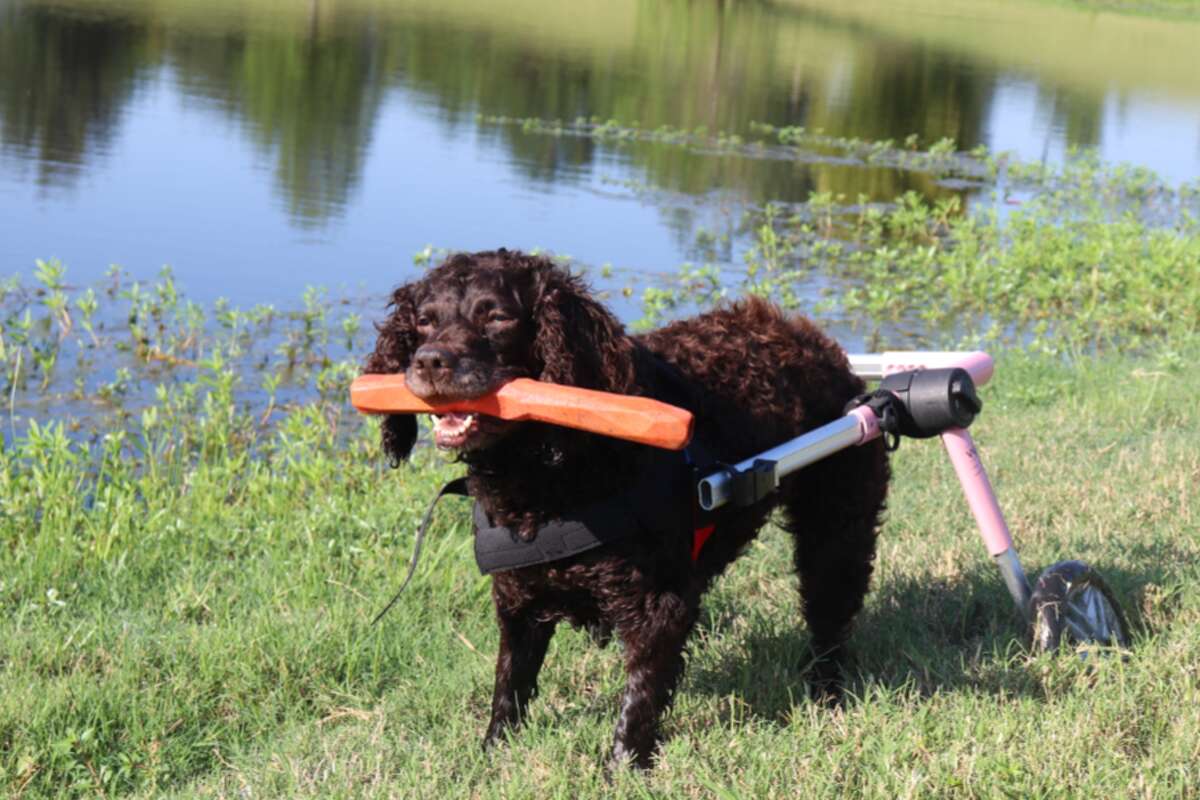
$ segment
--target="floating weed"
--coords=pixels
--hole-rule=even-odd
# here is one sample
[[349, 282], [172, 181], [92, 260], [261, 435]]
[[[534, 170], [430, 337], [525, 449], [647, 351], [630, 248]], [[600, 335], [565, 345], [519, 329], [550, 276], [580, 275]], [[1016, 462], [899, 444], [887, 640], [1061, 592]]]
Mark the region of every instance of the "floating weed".
[[640, 127], [636, 122], [627, 124], [616, 120], [580, 117], [571, 121], [478, 114], [476, 118], [479, 125], [518, 128], [523, 134], [589, 138], [613, 146], [642, 142], [685, 147], [701, 153], [738, 156], [753, 159], [789, 160], [817, 155], [835, 162], [866, 164], [927, 172], [943, 177], [960, 177], [979, 180], [995, 176], [999, 164], [985, 150], [977, 149], [970, 154], [957, 152], [955, 141], [948, 139], [939, 140], [926, 151], [916, 149], [917, 139], [911, 136], [904, 147], [898, 147], [891, 141], [867, 141], [852, 137], [838, 137], [800, 127], [781, 127], [755, 122], [749, 124], [748, 135], [732, 132], [711, 132], [704, 126], [688, 129], [664, 125], [652, 129]]
[[[268, 304], [241, 311], [222, 298], [206, 308], [183, 296], [170, 271], [165, 269], [154, 282], [130, 281], [120, 270], [112, 269], [103, 284], [81, 290], [67, 285], [65, 268], [56, 262], [39, 262], [33, 285], [27, 287], [18, 279], [5, 281], [0, 298], [0, 388], [8, 421], [5, 440], [15, 441], [31, 420], [62, 419], [73, 437], [100, 436], [112, 427], [133, 424], [162, 400], [161, 394], [194, 396], [193, 410], [203, 411], [204, 396], [219, 407], [233, 397], [243, 408], [257, 407], [256, 418], [268, 421], [276, 411], [313, 395], [342, 401], [333, 385], [354, 370], [363, 315], [347, 301], [332, 302], [323, 290], [312, 288], [301, 299], [302, 309], [284, 315]], [[274, 376], [270, 381], [242, 379], [250, 374]]]
[[[812, 310], [830, 317], [899, 330], [904, 325], [918, 333], [912, 343], [954, 345], [969, 338], [977, 345], [1019, 344], [1054, 352], [1137, 345], [1151, 339], [1195, 332], [1200, 304], [1200, 234], [1194, 193], [1162, 186], [1141, 170], [1107, 169], [1086, 153], [1057, 172], [1038, 171], [1038, 185], [1019, 204], [976, 198], [968, 209], [958, 195], [932, 199], [909, 191], [887, 205], [820, 192], [783, 213], [775, 204], [745, 214], [741, 238], [746, 271], [728, 293], [760, 292], [791, 308], [817, 293], [821, 299]], [[686, 309], [689, 290], [681, 281], [672, 305]], [[659, 317], [665, 288], [646, 296]]]
[[[770, 297], [784, 306], [819, 314], [828, 322], [863, 329], [872, 342], [886, 335], [888, 345], [1015, 344], [1069, 354], [1192, 334], [1200, 301], [1200, 182], [1172, 189], [1145, 169], [1105, 164], [1091, 151], [1073, 152], [1061, 167], [1025, 163], [979, 148], [964, 154], [948, 139], [922, 147], [920, 140], [864, 142], [804, 129], [755, 126], [746, 134], [660, 128], [649, 130], [611, 120], [580, 119], [572, 122], [518, 121], [531, 134], [587, 136], [617, 142], [645, 140], [753, 158], [798, 158], [805, 148], [841, 154], [835, 157], [883, 159], [933, 173], [983, 175], [979, 190], [928, 197], [910, 190], [886, 202], [820, 190], [801, 203], [735, 204], [713, 227], [698, 226], [689, 251], [696, 259], [673, 272], [654, 275], [606, 265], [592, 271], [559, 255], [556, 259], [611, 284], [597, 289], [641, 300], [641, 328], [748, 293]], [[121, 419], [151, 402], [156, 385], [192, 384], [216, 393], [224, 388], [204, 383], [220, 372], [207, 367], [218, 355], [234, 374], [256, 378], [238, 382], [232, 392], [264, 422], [303, 398], [337, 399], [336, 383], [349, 374], [363, 343], [363, 306], [332, 299], [319, 287], [306, 289], [298, 309], [283, 312], [265, 304], [244, 311], [221, 299], [207, 309], [183, 296], [169, 268], [145, 284], [113, 267], [102, 284], [80, 290], [69, 286], [62, 263], [41, 260], [28, 287], [15, 277], [0, 284], [0, 384], [9, 409], [9, 434], [16, 436], [24, 419], [58, 405], [80, 416], [109, 414]], [[429, 266], [449, 252], [429, 245], [414, 255], [414, 263]], [[482, 118], [483, 124], [517, 124], [510, 118]]]
[[[980, 345], [1019, 344], [1058, 353], [1138, 344], [1157, 337], [1186, 334], [1195, 329], [1200, 288], [1200, 182], [1171, 188], [1146, 168], [1103, 162], [1093, 150], [1071, 150], [1062, 164], [1029, 163], [979, 147], [963, 153], [952, 139], [941, 139], [923, 148], [919, 138], [870, 142], [803, 128], [751, 124], [748, 136], [661, 127], [650, 130], [618, 121], [581, 118], [570, 122], [480, 116], [482, 125], [519, 125], [527, 134], [588, 137], [618, 147], [628, 142], [645, 142], [749, 159], [827, 159], [838, 163], [883, 165], [927, 174], [958, 189], [934, 198], [910, 190], [885, 203], [815, 191], [805, 203], [752, 206], [719, 261], [708, 230], [697, 231], [691, 251], [719, 268], [725, 292], [716, 295], [683, 268], [669, 285], [655, 285], [641, 290], [642, 325], [702, 307], [726, 294], [757, 293], [788, 306], [816, 311], [831, 321], [889, 335], [898, 345], [952, 345], [968, 339]], [[633, 295], [637, 287], [626, 285], [622, 294]]]
[[672, 283], [668, 287], [648, 286], [642, 292], [641, 301], [643, 316], [633, 323], [634, 328], [644, 330], [654, 327], [670, 317], [676, 316], [686, 309], [709, 308], [727, 297], [726, 290], [721, 272], [715, 265], [707, 264], [697, 267], [685, 263]]

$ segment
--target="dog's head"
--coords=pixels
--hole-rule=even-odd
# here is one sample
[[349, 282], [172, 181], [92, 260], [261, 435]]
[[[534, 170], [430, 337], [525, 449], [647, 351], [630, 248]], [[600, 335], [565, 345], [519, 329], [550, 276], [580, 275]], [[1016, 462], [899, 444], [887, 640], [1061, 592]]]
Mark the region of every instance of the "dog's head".
[[[453, 255], [420, 280], [397, 288], [390, 301], [390, 316], [380, 325], [375, 351], [367, 358], [366, 373], [404, 373], [409, 390], [424, 400], [439, 403], [483, 396], [515, 377], [530, 377], [554, 383], [625, 393], [635, 384], [632, 345], [619, 322], [599, 303], [590, 297], [584, 283], [548, 258], [503, 250]], [[437, 446], [467, 452], [485, 449], [508, 433], [515, 424], [475, 414], [455, 413], [435, 416], [434, 437]], [[383, 448], [395, 462], [407, 457], [415, 441], [418, 426], [411, 415], [386, 416], [382, 429]]]

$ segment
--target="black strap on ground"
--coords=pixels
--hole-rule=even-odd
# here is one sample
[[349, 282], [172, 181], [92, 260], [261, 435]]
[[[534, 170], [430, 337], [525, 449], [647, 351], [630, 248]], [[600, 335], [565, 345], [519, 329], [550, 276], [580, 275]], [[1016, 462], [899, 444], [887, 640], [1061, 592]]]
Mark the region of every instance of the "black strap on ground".
[[400, 587], [390, 601], [372, 620], [371, 625], [375, 625], [394, 605], [414, 575], [421, 551], [423, 541], [438, 501], [444, 496], [448, 494], [463, 496], [469, 496], [466, 477], [462, 477], [451, 481], [444, 485], [431, 502], [417, 530], [413, 553], [407, 573]]

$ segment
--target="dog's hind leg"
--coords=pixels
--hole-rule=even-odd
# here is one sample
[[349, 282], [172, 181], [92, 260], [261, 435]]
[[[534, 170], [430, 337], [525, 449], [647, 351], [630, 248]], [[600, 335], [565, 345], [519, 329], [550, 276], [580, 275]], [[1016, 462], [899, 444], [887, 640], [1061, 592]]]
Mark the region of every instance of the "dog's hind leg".
[[841, 673], [846, 653], [845, 644], [855, 615], [861, 610], [873, 569], [876, 533], [886, 494], [889, 467], [882, 447], [874, 443], [840, 453], [785, 480], [781, 488], [785, 510], [784, 527], [793, 534], [795, 566], [798, 574], [805, 618], [811, 633], [814, 662], [808, 677], [813, 696], [824, 702], [837, 702], [841, 697]]
[[500, 645], [497, 659], [491, 719], [483, 743], [485, 749], [496, 743], [505, 731], [519, 725], [529, 702], [537, 694], [537, 678], [555, 627], [554, 623], [536, 619], [525, 610], [510, 612], [496, 609], [500, 630]]
[[647, 768], [651, 766], [659, 737], [660, 717], [668, 708], [683, 671], [685, 643], [698, 615], [698, 599], [688, 600], [675, 593], [662, 593], [641, 603], [636, 623], [618, 625], [617, 630], [624, 644], [627, 680], [615, 733], [612, 760], [614, 766], [629, 762], [636, 767]]

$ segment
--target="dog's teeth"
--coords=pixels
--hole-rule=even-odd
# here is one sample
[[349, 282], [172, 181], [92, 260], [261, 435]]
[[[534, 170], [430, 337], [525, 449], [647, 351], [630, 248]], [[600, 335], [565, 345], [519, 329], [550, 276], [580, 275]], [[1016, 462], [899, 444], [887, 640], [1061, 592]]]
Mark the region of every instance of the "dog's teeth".
[[435, 434], [440, 443], [446, 446], [456, 447], [465, 442], [477, 420], [477, 415], [473, 413], [451, 412], [433, 415], [435, 419], [434, 424]]

